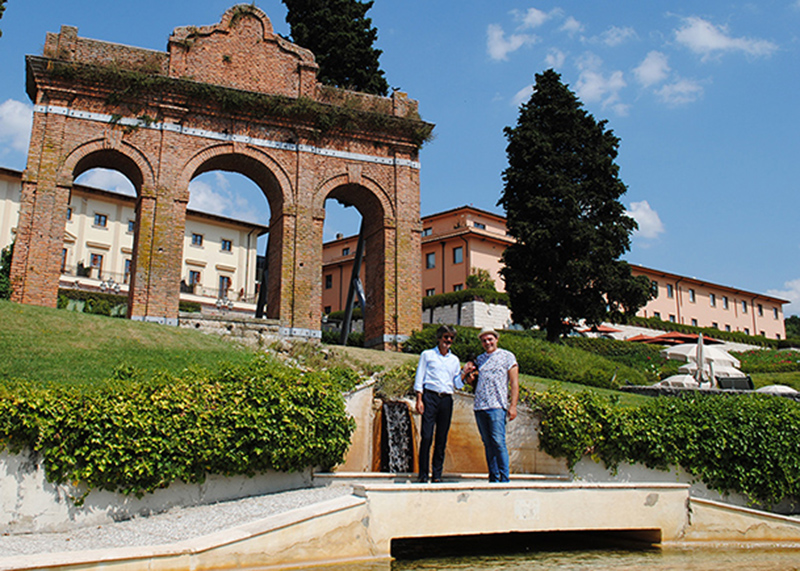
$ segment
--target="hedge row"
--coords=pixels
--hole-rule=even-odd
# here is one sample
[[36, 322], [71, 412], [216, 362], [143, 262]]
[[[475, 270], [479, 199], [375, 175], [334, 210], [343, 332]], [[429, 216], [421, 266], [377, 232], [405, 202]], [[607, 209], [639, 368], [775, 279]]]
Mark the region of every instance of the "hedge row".
[[506, 293], [488, 289], [467, 289], [459, 291], [444, 293], [431, 296], [426, 296], [422, 298], [422, 304], [423, 310], [440, 307], [460, 304], [475, 301], [482, 301], [489, 304], [505, 305], [509, 305], [508, 295]]
[[698, 327], [666, 321], [656, 318], [634, 317], [628, 317], [627, 324], [656, 330], [698, 334], [702, 333], [707, 336], [725, 341], [775, 348], [779, 348], [779, 340], [773, 339], [768, 339], [765, 337], [748, 335], [742, 332], [731, 332], [709, 327]]
[[678, 368], [682, 363], [662, 357], [660, 351], [665, 347], [603, 338], [567, 337], [562, 341], [566, 346], [577, 348], [598, 355], [640, 371], [647, 377], [648, 383], [654, 383], [670, 375], [677, 374]]
[[523, 391], [522, 399], [539, 415], [541, 422], [539, 438], [543, 450], [552, 456], [565, 458], [571, 468], [587, 454], [614, 470], [621, 463], [640, 463], [650, 468], [665, 470], [679, 465], [720, 493], [737, 492], [769, 507], [785, 498], [800, 498], [800, 449], [797, 444], [797, 435], [800, 431], [800, 405], [791, 400], [767, 395], [712, 396], [694, 392], [691, 396], [655, 398], [636, 408], [618, 406], [609, 399], [587, 391], [577, 394], [561, 392], [534, 393]]
[[[65, 288], [58, 290], [57, 307], [61, 309], [68, 309], [84, 313], [103, 315], [117, 317], [123, 317], [127, 316], [128, 299], [126, 295], [113, 294], [100, 292]], [[179, 305], [179, 312], [197, 313], [201, 311], [201, 304], [197, 302], [180, 300]]]
[[80, 389], [70, 385], [35, 386], [30, 383], [8, 381], [0, 382], [0, 450], [7, 447], [14, 454], [28, 447], [43, 460], [48, 481], [60, 484], [81, 484], [82, 491], [74, 500], [79, 504], [93, 488], [141, 496], [178, 480], [190, 483], [203, 482], [207, 475], [253, 474], [267, 470], [296, 471], [315, 466], [331, 467], [342, 460], [348, 448], [355, 422], [346, 414], [341, 391], [350, 389], [358, 382], [351, 371], [339, 370], [305, 373], [262, 356], [246, 366], [222, 368], [221, 372], [189, 371], [179, 376], [163, 374], [142, 380], [133, 368], [118, 369], [114, 378], [98, 387]]
[[[515, 353], [521, 373], [530, 375], [602, 388], [617, 388], [624, 383], [637, 384], [647, 384], [651, 379], [649, 375], [619, 362], [615, 362], [583, 350], [546, 342], [538, 333], [527, 331], [508, 331], [500, 333], [499, 346]], [[462, 360], [466, 360], [472, 356], [480, 354], [483, 350], [477, 336], [478, 332], [475, 328], [456, 327], [458, 334], [451, 350]], [[422, 331], [416, 332], [403, 345], [403, 352], [418, 353], [436, 345], [436, 325], [426, 325]]]

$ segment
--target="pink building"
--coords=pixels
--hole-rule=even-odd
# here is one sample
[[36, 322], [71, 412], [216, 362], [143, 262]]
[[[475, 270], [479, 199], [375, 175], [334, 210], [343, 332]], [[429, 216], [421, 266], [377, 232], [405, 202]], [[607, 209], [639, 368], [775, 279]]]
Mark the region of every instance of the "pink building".
[[[643, 317], [657, 317], [665, 321], [702, 327], [711, 327], [726, 331], [735, 331], [777, 339], [785, 338], [784, 319], [782, 305], [789, 301], [631, 264], [633, 275], [645, 275], [658, 285], [658, 295], [636, 314]], [[507, 233], [505, 217], [469, 206], [463, 206], [421, 218], [422, 242], [421, 248], [422, 270], [421, 297], [465, 289], [466, 277], [476, 268], [487, 270], [494, 279], [497, 291], [505, 291], [500, 274], [502, 253], [513, 240]], [[325, 314], [344, 309], [358, 236], [338, 238], [323, 245], [323, 308]], [[365, 266], [369, 266], [369, 253], [365, 252], [362, 280]]]
[[725, 331], [739, 331], [751, 335], [758, 335], [773, 339], [785, 338], [784, 314], [781, 306], [789, 301], [765, 295], [716, 284], [667, 272], [631, 265], [633, 275], [645, 275], [657, 285], [658, 295], [637, 313], [643, 317], [656, 317], [666, 321], [701, 327], [710, 327]]

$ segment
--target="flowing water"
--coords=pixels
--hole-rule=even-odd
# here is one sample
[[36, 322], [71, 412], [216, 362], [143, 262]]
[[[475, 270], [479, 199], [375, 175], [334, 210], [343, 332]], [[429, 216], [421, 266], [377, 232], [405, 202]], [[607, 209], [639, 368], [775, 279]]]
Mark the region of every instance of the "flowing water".
[[382, 469], [387, 472], [396, 473], [405, 473], [413, 471], [413, 448], [411, 422], [407, 404], [402, 401], [386, 401], [383, 405], [383, 414], [385, 425], [386, 464]]

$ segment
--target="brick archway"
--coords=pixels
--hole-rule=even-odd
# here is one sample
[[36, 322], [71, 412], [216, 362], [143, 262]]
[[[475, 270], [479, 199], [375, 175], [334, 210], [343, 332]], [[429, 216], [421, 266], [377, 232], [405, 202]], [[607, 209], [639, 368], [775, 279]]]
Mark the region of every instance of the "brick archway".
[[278, 319], [287, 334], [319, 337], [320, 313], [321, 228], [325, 197], [345, 197], [369, 215], [371, 248], [378, 258], [370, 261], [376, 312], [368, 333], [369, 345], [387, 347], [419, 325], [419, 145], [433, 127], [419, 120], [416, 103], [397, 91], [388, 99], [326, 87], [317, 82], [314, 55], [276, 35], [267, 16], [252, 4], [231, 7], [216, 25], [175, 29], [164, 53], [77, 37], [77, 28], [63, 26], [59, 34], [48, 33], [43, 55], [27, 57], [29, 94], [35, 105], [28, 166], [24, 174], [19, 228], [12, 269], [15, 301], [55, 306], [66, 208], [74, 177], [87, 169], [105, 166], [125, 173], [137, 188], [137, 224], [129, 308], [130, 318], [171, 323], [177, 320], [181, 261], [189, 181], [198, 174], [219, 168], [247, 175], [261, 188], [270, 204], [270, 316]]

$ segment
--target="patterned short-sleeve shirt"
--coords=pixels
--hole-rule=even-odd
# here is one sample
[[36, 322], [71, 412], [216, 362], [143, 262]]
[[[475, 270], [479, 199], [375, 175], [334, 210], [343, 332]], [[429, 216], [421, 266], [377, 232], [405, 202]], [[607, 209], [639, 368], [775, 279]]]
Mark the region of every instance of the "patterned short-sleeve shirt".
[[491, 353], [483, 353], [476, 358], [479, 374], [475, 391], [474, 410], [503, 409], [508, 410], [508, 371], [518, 364], [513, 352], [498, 348]]

